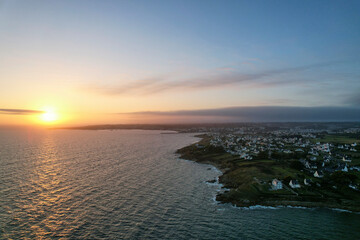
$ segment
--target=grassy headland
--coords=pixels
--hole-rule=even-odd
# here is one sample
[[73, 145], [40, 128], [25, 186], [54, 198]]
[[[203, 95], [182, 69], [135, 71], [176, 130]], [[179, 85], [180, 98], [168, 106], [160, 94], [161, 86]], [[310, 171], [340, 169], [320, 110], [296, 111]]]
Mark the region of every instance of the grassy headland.
[[[348, 185], [349, 178], [358, 183], [360, 176], [359, 172], [353, 173], [338, 172], [329, 176], [324, 176], [324, 178], [316, 178], [311, 174], [303, 170], [298, 158], [282, 160], [273, 159], [264, 154], [260, 154], [255, 158], [251, 160], [245, 160], [226, 152], [220, 147], [215, 147], [210, 144], [210, 137], [203, 133], [199, 142], [178, 150], [177, 152], [182, 158], [195, 161], [201, 163], [212, 164], [223, 172], [218, 181], [230, 190], [222, 193], [217, 196], [217, 200], [224, 203], [231, 203], [237, 206], [246, 207], [255, 205], [274, 206], [285, 205], [311, 207], [320, 207], [337, 208], [360, 212], [360, 193], [349, 188]], [[306, 179], [304, 178], [313, 180], [311, 186], [306, 186], [302, 184], [302, 188], [292, 189], [288, 184], [291, 179]], [[271, 182], [274, 178], [283, 180], [284, 188], [280, 190], [271, 190]]]

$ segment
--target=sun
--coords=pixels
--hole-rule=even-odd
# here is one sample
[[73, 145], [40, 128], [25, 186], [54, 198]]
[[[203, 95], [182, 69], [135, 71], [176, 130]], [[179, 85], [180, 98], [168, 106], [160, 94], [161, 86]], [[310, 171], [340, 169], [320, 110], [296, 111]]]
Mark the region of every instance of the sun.
[[53, 108], [46, 108], [45, 110], [44, 108], [44, 113], [42, 113], [40, 117], [43, 122], [46, 123], [51, 123], [56, 122], [59, 118], [58, 114], [56, 112]]

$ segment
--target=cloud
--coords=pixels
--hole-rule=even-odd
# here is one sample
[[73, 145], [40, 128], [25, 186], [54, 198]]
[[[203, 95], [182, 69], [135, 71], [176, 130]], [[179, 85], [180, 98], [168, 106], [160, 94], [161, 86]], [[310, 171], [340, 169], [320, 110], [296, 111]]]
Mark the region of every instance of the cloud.
[[124, 114], [141, 117], [146, 116], [169, 117], [187, 117], [191, 118], [202, 117], [208, 117], [209, 121], [219, 118], [224, 119], [225, 117], [228, 121], [241, 122], [273, 122], [296, 121], [360, 121], [360, 108], [352, 107], [303, 107], [281, 106], [260, 106], [258, 107], [232, 107], [212, 109], [187, 110], [175, 111], [149, 111], [143, 112], [121, 113]]
[[359, 91], [353, 94], [348, 95], [344, 97], [345, 99], [344, 103], [351, 106], [360, 106], [360, 93]]
[[245, 74], [233, 71], [222, 71], [221, 74], [217, 73], [212, 75], [190, 78], [186, 79], [168, 80], [163, 77], [136, 81], [128, 84], [117, 86], [102, 86], [98, 85], [88, 86], [87, 89], [101, 94], [108, 95], [136, 94], [143, 95], [155, 94], [157, 93], [176, 90], [190, 90], [205, 89], [221, 87], [227, 87], [240, 84], [247, 84], [251, 87], [272, 87], [280, 85], [297, 83], [303, 81], [291, 79], [286, 80], [275, 78], [271, 78], [283, 74], [294, 73], [308, 70], [332, 65], [341, 62], [328, 62], [324, 63], [320, 63], [302, 66], [271, 70], [264, 71], [250, 74]]
[[17, 115], [23, 115], [40, 114], [45, 112], [42, 111], [35, 110], [19, 109], [0, 109], [0, 114], [4, 114]]

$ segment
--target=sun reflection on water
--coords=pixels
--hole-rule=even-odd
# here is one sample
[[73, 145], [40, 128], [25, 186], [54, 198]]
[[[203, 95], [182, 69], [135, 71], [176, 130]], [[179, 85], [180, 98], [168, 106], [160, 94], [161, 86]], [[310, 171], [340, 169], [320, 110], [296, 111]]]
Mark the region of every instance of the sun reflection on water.
[[61, 232], [66, 236], [66, 211], [68, 210], [60, 206], [69, 199], [69, 195], [66, 194], [66, 187], [61, 186], [61, 182], [64, 182], [64, 170], [62, 167], [61, 160], [58, 156], [58, 149], [52, 134], [49, 132], [43, 139], [37, 152], [37, 160], [34, 164], [34, 172], [33, 177], [30, 179], [31, 187], [26, 195], [33, 196], [23, 207], [28, 216], [33, 216], [29, 219], [30, 225], [30, 235], [34, 236], [38, 239], [42, 239], [50, 237], [52, 233]]

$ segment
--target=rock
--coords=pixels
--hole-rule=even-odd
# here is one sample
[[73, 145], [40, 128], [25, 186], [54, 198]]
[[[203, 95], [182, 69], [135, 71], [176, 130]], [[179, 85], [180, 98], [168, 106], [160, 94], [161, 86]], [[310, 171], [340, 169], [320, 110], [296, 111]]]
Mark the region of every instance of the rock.
[[215, 180], [209, 180], [205, 182], [209, 183], [215, 183], [217, 181]]

